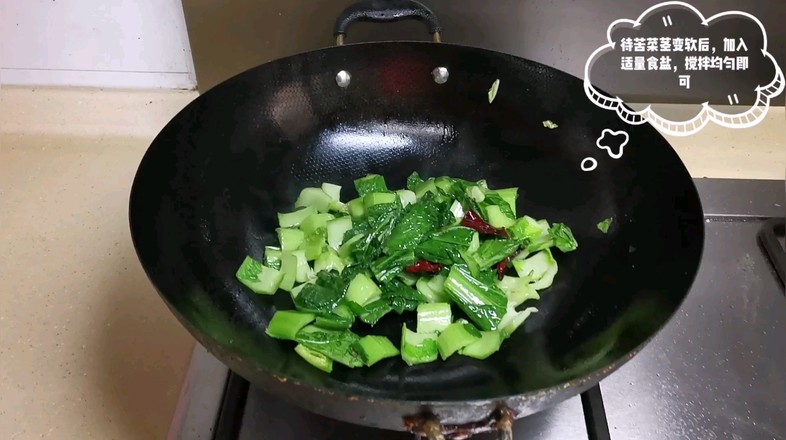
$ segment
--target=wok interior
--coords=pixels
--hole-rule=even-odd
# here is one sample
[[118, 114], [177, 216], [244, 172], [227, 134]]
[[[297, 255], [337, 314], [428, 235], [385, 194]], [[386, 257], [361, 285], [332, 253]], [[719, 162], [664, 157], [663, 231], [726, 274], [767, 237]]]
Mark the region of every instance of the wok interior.
[[[558, 385], [608, 366], [652, 336], [676, 310], [693, 280], [703, 244], [702, 212], [689, 174], [665, 140], [650, 127], [625, 125], [612, 113], [599, 110], [586, 99], [579, 80], [528, 61], [478, 49], [416, 43], [349, 45], [272, 62], [247, 72], [211, 90], [184, 109], [157, 137], [140, 167], [131, 196], [131, 228], [140, 259], [167, 304], [198, 340], [250, 380], [270, 374], [356, 395], [413, 400], [468, 400], [526, 393]], [[246, 253], [260, 258], [265, 245], [275, 245], [276, 211], [289, 211], [300, 189], [327, 181], [343, 185], [342, 199], [354, 198], [353, 179], [370, 172], [384, 175], [390, 187], [402, 187], [412, 170], [427, 176], [450, 175], [472, 180], [487, 179], [491, 187], [520, 187], [518, 213], [570, 225], [580, 248], [566, 255], [554, 250], [560, 272], [535, 306], [540, 310], [489, 359], [481, 361], [459, 356], [411, 368], [395, 357], [368, 368], [349, 369], [338, 365], [330, 376], [315, 369], [297, 356], [292, 342], [272, 340], [263, 333], [277, 308], [292, 308], [287, 293], [260, 297], [243, 288], [233, 275]], [[622, 159], [612, 160], [594, 146], [603, 129], [626, 130], [631, 138]], [[401, 318], [393, 313], [372, 330], [399, 343]], [[435, 66], [447, 66], [451, 76], [446, 84], [436, 85], [429, 74]], [[334, 78], [339, 69], [352, 73], [350, 87], [338, 88]], [[582, 173], [579, 164], [587, 156], [598, 158], [598, 169]], [[496, 99], [489, 105], [486, 92], [495, 78], [501, 81]], [[595, 224], [608, 217], [615, 219], [608, 234], [600, 233]], [[558, 123], [558, 129], [543, 128], [544, 119]]]

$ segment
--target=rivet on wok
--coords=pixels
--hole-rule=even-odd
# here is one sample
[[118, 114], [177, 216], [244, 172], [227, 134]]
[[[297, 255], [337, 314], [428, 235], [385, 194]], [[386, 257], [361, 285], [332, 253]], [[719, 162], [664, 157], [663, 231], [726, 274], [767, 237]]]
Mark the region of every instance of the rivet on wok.
[[449, 77], [449, 73], [446, 67], [437, 67], [432, 71], [432, 75], [434, 80], [437, 84], [445, 84]]
[[344, 70], [341, 71], [336, 74], [336, 81], [339, 87], [344, 88], [348, 87], [350, 83], [351, 79], [351, 77], [350, 73]]

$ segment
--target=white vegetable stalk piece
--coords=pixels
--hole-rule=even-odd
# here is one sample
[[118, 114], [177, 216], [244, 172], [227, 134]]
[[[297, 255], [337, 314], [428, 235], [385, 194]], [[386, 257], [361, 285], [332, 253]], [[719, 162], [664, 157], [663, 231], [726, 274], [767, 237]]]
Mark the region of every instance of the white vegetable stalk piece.
[[496, 79], [492, 84], [488, 92], [488, 103], [492, 103], [495, 98], [497, 94], [500, 82], [500, 80]]
[[458, 200], [454, 200], [454, 201], [450, 208], [451, 212], [456, 219], [459, 220], [464, 218], [465, 214], [464, 208]]

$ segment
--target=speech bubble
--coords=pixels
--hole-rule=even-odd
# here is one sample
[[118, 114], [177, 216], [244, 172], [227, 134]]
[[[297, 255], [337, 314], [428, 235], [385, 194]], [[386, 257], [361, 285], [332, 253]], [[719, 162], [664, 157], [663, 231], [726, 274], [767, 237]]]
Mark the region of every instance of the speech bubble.
[[[616, 160], [622, 158], [624, 151], [624, 147], [628, 144], [630, 137], [628, 133], [622, 130], [615, 131], [607, 128], [602, 130], [601, 134], [596, 140], [596, 147], [605, 151], [609, 157]], [[598, 165], [597, 159], [590, 157], [585, 157], [580, 164], [582, 171], [588, 172], [596, 169]]]
[[608, 129], [604, 129], [601, 134], [601, 135], [596, 141], [596, 146], [601, 149], [606, 151], [609, 156], [614, 159], [620, 159], [624, 152], [624, 148], [627, 144], [629, 140], [629, 136], [627, 132], [621, 130], [619, 131], [615, 131]]
[[[698, 9], [687, 3], [679, 1], [667, 1], [648, 8], [637, 19], [620, 19], [610, 23], [606, 33], [607, 43], [594, 51], [586, 61], [584, 75], [584, 87], [587, 97], [600, 108], [613, 111], [624, 121], [635, 126], [647, 122], [663, 133], [675, 136], [687, 136], [700, 130], [711, 122], [727, 128], [745, 128], [755, 126], [766, 116], [772, 99], [783, 92], [785, 83], [783, 72], [767, 49], [767, 36], [763, 24], [751, 14], [740, 11], [725, 11], [706, 18]], [[686, 9], [697, 17], [701, 26], [708, 28], [726, 19], [735, 18], [754, 23], [761, 33], [761, 47], [748, 47], [735, 41], [733, 47], [724, 40], [720, 49], [732, 53], [731, 49], [744, 50], [750, 54], [760, 51], [762, 57], [753, 57], [752, 61], [771, 63], [773, 78], [763, 85], [757, 83], [750, 92], [753, 104], [745, 110], [737, 113], [727, 113], [711, 106], [708, 99], [702, 102], [695, 116], [681, 120], [671, 120], [658, 113], [651, 104], [638, 111], [628, 108], [620, 97], [608, 95], [596, 89], [591, 80], [592, 68], [601, 57], [610, 52], [618, 54], [627, 49], [631, 58], [637, 61], [630, 69], [641, 67], [639, 56], [648, 58], [646, 69], [653, 67], [652, 59], [657, 49], [662, 49], [661, 40], [666, 39], [669, 44], [675, 40], [687, 40], [682, 38], [657, 37], [659, 47], [651, 52], [648, 43], [657, 38], [652, 35], [630, 38], [640, 43], [643, 38], [646, 46], [631, 47], [630, 42], [620, 37], [616, 42], [612, 34], [621, 29], [630, 29], [632, 34], [642, 29], [642, 24], [647, 22], [650, 32], [658, 26], [665, 36], [675, 20], [671, 17]], [[686, 73], [691, 66], [687, 57], [695, 57], [703, 64], [705, 75], [717, 71], [727, 75], [732, 71], [739, 75], [740, 61], [728, 55], [722, 58], [717, 44], [704, 41], [706, 47], [696, 47], [695, 51], [688, 51], [683, 47], [680, 56], [684, 63], [666, 66], [654, 64], [655, 68], [674, 75], [674, 80], [684, 87]], [[729, 91], [728, 104], [739, 104], [741, 92]], [[626, 55], [620, 55], [619, 61], [622, 69], [628, 67]]]

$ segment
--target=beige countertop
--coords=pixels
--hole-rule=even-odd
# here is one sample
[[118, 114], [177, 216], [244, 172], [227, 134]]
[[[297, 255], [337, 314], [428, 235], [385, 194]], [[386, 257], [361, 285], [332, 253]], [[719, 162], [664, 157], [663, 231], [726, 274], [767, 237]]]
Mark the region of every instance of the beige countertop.
[[[127, 219], [128, 194], [135, 170], [151, 139], [176, 112], [197, 96], [195, 92], [66, 90], [5, 88], [0, 90], [0, 313], [0, 439], [165, 439], [194, 341], [164, 306], [142, 271], [131, 244]], [[753, 128], [736, 130], [711, 125], [692, 137], [668, 138], [695, 177], [783, 179], [786, 172], [786, 114], [783, 107], [773, 107], [765, 120]]]

